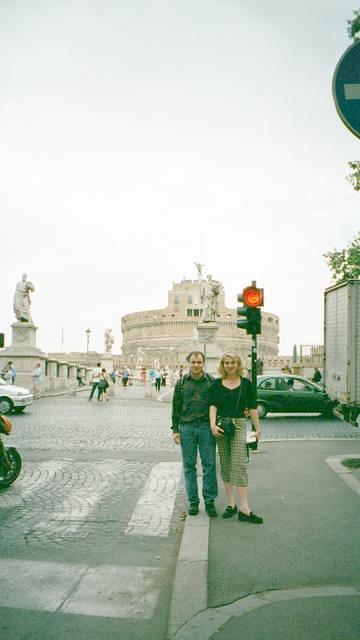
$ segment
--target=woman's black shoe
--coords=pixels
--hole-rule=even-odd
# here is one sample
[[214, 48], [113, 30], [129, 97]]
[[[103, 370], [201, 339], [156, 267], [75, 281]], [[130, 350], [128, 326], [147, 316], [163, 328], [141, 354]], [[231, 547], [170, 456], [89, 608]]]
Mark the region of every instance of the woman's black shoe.
[[256, 524], [260, 524], [263, 523], [263, 518], [259, 516], [256, 515], [252, 512], [248, 515], [245, 514], [240, 511], [239, 510], [238, 516], [238, 520], [243, 522], [247, 522]]
[[237, 508], [236, 504], [233, 508], [230, 504], [225, 510], [222, 516], [225, 520], [226, 519], [230, 518], [237, 513]]

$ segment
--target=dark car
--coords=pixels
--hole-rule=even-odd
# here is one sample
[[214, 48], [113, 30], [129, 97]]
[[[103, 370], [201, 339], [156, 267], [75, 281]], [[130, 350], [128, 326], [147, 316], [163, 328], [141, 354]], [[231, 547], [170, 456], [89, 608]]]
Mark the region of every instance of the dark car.
[[268, 412], [277, 413], [319, 413], [326, 417], [332, 417], [333, 413], [334, 403], [327, 394], [322, 387], [301, 376], [278, 374], [270, 374], [268, 375], [262, 375], [257, 377], [257, 407], [260, 418], [264, 418]]

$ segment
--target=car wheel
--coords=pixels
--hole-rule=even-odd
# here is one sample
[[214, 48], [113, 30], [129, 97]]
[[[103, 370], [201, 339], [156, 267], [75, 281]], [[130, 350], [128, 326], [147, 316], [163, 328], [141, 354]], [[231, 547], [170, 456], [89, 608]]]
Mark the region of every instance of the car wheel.
[[21, 407], [18, 407], [14, 408], [14, 412], [16, 413], [20, 413], [24, 411], [25, 410], [25, 406]]
[[1, 398], [0, 399], [0, 412], [4, 414], [10, 414], [13, 408], [13, 404], [12, 402], [9, 398], [3, 397]]
[[332, 408], [329, 408], [325, 410], [321, 413], [322, 418], [323, 417], [329, 419], [334, 417], [333, 410]]
[[257, 411], [260, 419], [261, 418], [265, 418], [265, 417], [267, 413], [267, 409], [265, 405], [261, 403], [258, 403], [257, 406]]

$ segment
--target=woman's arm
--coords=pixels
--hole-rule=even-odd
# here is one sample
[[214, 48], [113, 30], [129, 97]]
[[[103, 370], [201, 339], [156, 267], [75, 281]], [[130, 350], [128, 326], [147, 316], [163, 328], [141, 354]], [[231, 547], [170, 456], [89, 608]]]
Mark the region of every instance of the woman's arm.
[[258, 414], [257, 409], [248, 409], [252, 423], [255, 427], [255, 431], [256, 439], [259, 440], [261, 435], [259, 418]]

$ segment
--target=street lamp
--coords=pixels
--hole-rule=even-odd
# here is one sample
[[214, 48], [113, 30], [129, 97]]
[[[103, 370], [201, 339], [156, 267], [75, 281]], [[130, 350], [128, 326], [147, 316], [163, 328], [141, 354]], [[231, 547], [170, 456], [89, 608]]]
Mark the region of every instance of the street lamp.
[[88, 357], [89, 351], [89, 343], [91, 331], [88, 327], [86, 331], [85, 330], [87, 341], [87, 349], [86, 353]]

